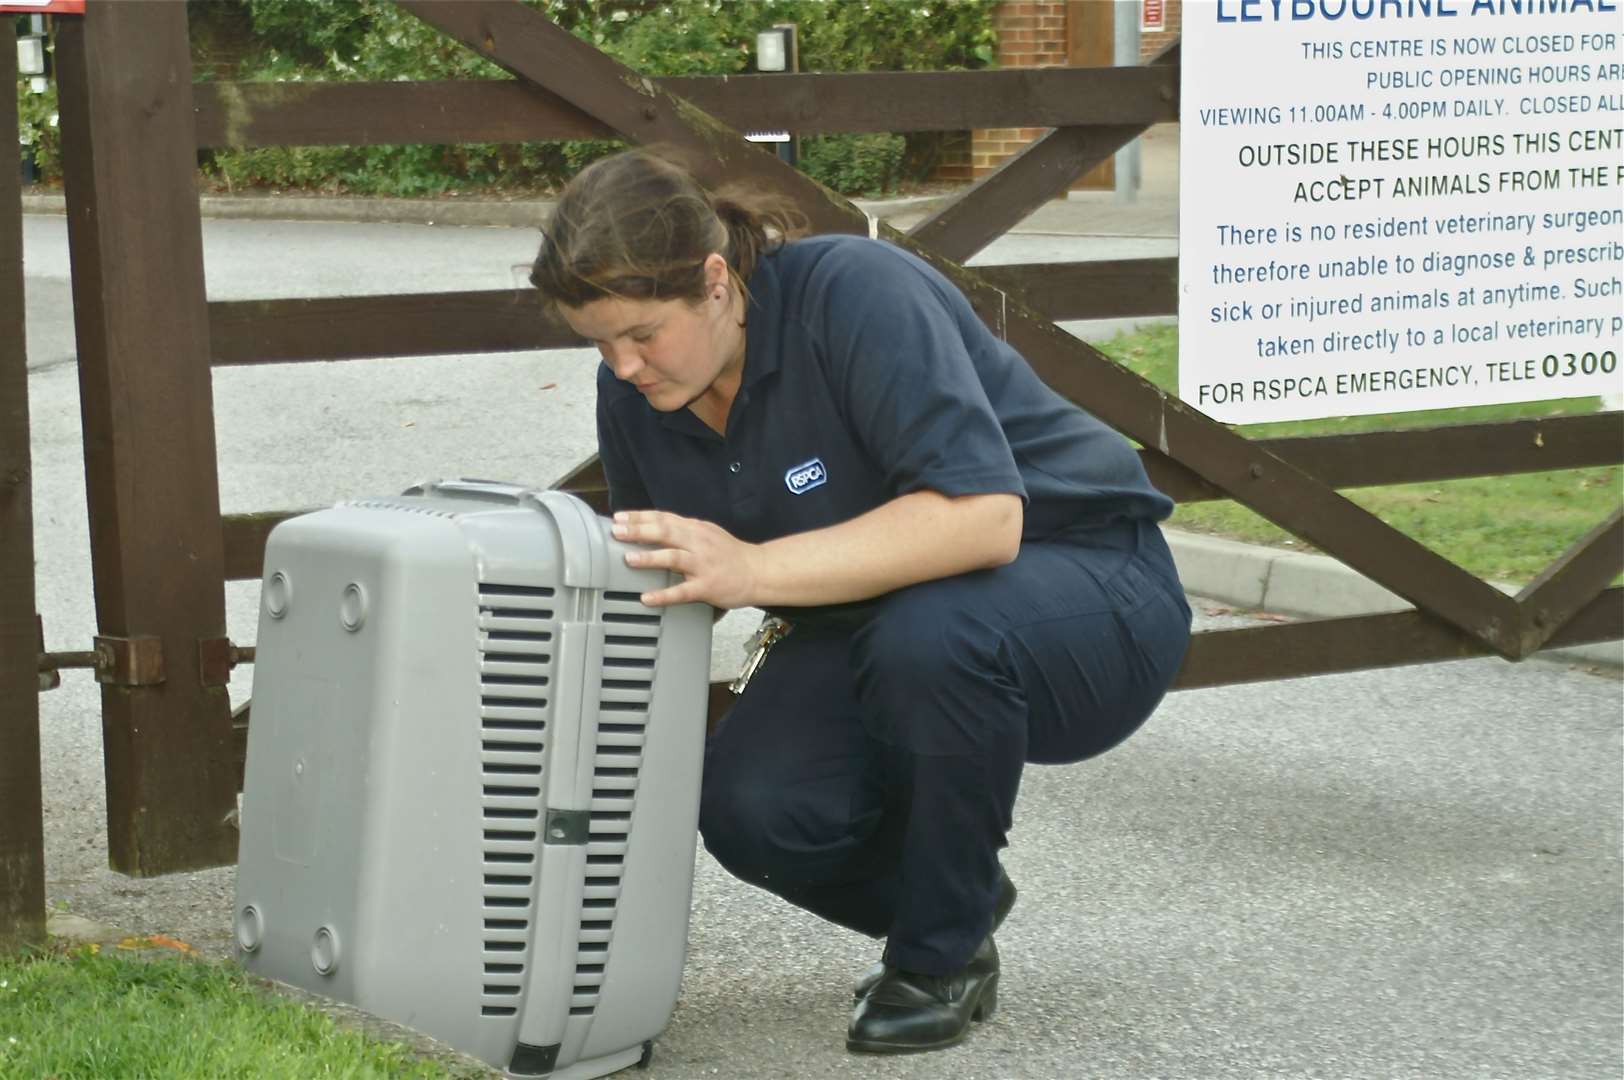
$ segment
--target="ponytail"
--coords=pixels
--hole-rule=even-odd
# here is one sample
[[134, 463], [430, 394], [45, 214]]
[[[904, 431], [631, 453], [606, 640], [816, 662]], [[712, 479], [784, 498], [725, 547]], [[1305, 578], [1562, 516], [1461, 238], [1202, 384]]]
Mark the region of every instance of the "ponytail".
[[806, 220], [788, 200], [731, 187], [710, 195], [682, 167], [645, 150], [632, 150], [595, 162], [569, 182], [543, 232], [543, 239], [530, 279], [549, 306], [579, 307], [601, 298], [703, 300], [706, 290], [702, 263], [711, 253], [722, 253], [741, 292], [763, 255], [806, 231]]

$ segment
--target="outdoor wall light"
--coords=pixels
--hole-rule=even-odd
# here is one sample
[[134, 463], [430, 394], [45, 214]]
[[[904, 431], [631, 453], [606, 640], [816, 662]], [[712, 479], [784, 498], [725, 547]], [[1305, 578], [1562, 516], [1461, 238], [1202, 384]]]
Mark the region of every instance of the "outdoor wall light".
[[788, 66], [788, 31], [784, 28], [775, 28], [758, 32], [756, 39], [756, 67], [759, 72], [785, 72]]
[[[797, 31], [795, 24], [781, 23], [759, 32], [756, 37], [756, 69], [762, 73], [793, 73], [799, 70]], [[745, 131], [745, 138], [751, 142], [776, 144], [776, 152], [780, 159], [792, 166], [796, 165], [797, 153], [794, 137], [787, 130]]]
[[43, 76], [45, 72], [45, 55], [44, 38], [37, 36], [22, 36], [17, 38], [18, 75], [29, 77]]

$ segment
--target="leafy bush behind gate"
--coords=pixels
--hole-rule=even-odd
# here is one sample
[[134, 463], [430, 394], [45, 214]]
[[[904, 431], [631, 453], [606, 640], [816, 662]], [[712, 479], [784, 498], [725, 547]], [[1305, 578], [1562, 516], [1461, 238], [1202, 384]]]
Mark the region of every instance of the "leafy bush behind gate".
[[[802, 71], [944, 70], [988, 67], [993, 56], [992, 0], [670, 0], [664, 4], [632, 0], [524, 0], [633, 69], [651, 75], [735, 74], [752, 71], [755, 34], [777, 23], [795, 23], [798, 33]], [[196, 77], [240, 81], [365, 81], [508, 78], [506, 72], [384, 0], [188, 0]], [[411, 145], [356, 147], [217, 148], [199, 155], [205, 182], [226, 190], [265, 188], [425, 197], [451, 191], [529, 192], [553, 189], [589, 162], [621, 145], [607, 140], [513, 144]], [[842, 193], [878, 193], [929, 171], [940, 155], [940, 133], [817, 136], [802, 140], [801, 168]], [[43, 180], [60, 176], [55, 92], [35, 96], [19, 83], [23, 141], [31, 145]]]

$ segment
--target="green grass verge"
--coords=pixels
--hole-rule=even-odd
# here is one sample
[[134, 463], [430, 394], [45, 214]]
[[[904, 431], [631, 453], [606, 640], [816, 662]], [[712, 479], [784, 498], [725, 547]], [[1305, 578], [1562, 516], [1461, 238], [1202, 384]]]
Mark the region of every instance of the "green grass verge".
[[[1478, 576], [1516, 583], [1529, 581], [1575, 541], [1617, 508], [1624, 486], [1624, 472], [1617, 466], [1346, 490], [1345, 495], [1391, 525]], [[1250, 438], [1343, 434], [1599, 412], [1599, 398], [1565, 400], [1241, 426], [1234, 429]], [[1225, 501], [1180, 505], [1169, 523], [1172, 527], [1268, 545], [1306, 549], [1304, 542], [1240, 505]], [[1177, 391], [1177, 327], [1160, 326], [1118, 337], [1100, 347], [1102, 352], [1166, 389]]]
[[18, 958], [0, 958], [0, 1077], [106, 1080], [113, 1078], [354, 1078], [434, 1080], [491, 1075], [482, 1071], [450, 1071], [443, 1065], [417, 1058], [404, 1046], [377, 1042], [341, 1029], [322, 1011], [270, 994], [233, 966], [187, 957], [126, 954], [86, 947], [71, 950], [51, 949]]

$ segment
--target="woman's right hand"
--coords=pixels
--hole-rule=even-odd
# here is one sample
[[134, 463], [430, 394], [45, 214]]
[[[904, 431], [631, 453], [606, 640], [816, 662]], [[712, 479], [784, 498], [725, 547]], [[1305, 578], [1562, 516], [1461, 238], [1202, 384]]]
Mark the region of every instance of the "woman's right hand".
[[612, 533], [619, 540], [648, 547], [627, 552], [626, 564], [636, 568], [666, 569], [682, 576], [684, 580], [675, 585], [642, 594], [642, 603], [654, 607], [703, 601], [723, 610], [754, 605], [760, 547], [738, 539], [716, 524], [661, 511], [625, 511], [614, 514]]

